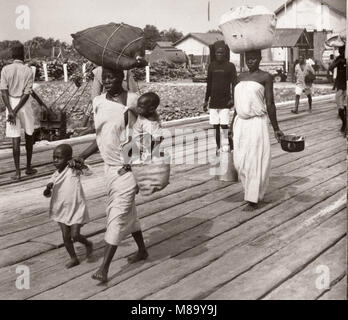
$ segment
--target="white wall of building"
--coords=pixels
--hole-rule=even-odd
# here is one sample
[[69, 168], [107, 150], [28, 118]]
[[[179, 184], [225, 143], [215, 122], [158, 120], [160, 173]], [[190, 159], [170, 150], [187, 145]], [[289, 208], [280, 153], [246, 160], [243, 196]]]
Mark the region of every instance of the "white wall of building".
[[285, 61], [286, 59], [286, 48], [273, 48], [271, 49], [272, 53], [273, 61]]
[[[205, 55], [209, 55], [209, 46], [208, 46], [197, 40], [193, 38], [189, 37], [178, 44], [175, 47], [182, 50], [188, 55], [192, 54], [193, 55], [199, 55], [197, 56]], [[230, 62], [233, 62], [236, 66], [238, 68], [240, 64], [240, 55], [234, 53], [230, 51]]]
[[346, 28], [345, 27], [346, 19], [331, 9], [325, 4], [322, 5], [319, 0], [294, 0], [291, 4], [286, 7], [286, 10], [282, 10], [277, 16], [277, 28], [305, 28], [309, 31], [313, 31], [315, 28], [318, 32], [324, 29], [329, 30], [333, 30], [333, 32], [339, 32]]
[[193, 38], [190, 37], [177, 44], [175, 47], [182, 50], [188, 55], [192, 54], [193, 55], [200, 55], [198, 56], [205, 55], [209, 55], [209, 47], [200, 42]]

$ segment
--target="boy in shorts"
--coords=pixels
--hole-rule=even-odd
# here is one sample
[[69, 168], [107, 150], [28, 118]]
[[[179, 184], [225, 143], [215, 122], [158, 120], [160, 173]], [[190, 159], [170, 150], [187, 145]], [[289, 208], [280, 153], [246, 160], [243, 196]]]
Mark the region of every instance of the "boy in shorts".
[[216, 41], [212, 47], [211, 54], [211, 62], [208, 68], [207, 88], [206, 91], [205, 101], [203, 105], [203, 110], [207, 111], [208, 102], [209, 102], [210, 116], [210, 124], [214, 126], [217, 147], [216, 154], [218, 154], [221, 146], [220, 127], [222, 129], [224, 141], [221, 142], [228, 145], [228, 129], [230, 108], [233, 106], [233, 92], [237, 79], [237, 75], [235, 65], [229, 61], [229, 49], [224, 41]]

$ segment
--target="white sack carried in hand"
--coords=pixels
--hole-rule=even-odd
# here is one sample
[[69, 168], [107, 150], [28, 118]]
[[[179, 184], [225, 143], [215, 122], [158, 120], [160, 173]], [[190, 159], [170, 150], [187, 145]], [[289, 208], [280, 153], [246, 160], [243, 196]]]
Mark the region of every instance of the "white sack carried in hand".
[[247, 6], [233, 8], [221, 17], [219, 27], [222, 31], [226, 42], [233, 53], [240, 53], [253, 50], [269, 48], [272, 44], [274, 38], [276, 25], [276, 18], [275, 14], [263, 6], [257, 6], [253, 7]]

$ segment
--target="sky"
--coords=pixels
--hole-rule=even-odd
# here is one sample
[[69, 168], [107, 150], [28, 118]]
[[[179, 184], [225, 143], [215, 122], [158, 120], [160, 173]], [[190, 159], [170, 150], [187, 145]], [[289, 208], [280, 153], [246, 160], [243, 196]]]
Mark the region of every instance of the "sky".
[[[208, 0], [0, 0], [0, 40], [16, 40], [25, 41], [36, 36], [51, 37], [72, 43], [70, 34], [94, 26], [111, 22], [122, 22], [142, 28], [147, 24], [155, 25], [160, 31], [165, 29], [174, 28], [186, 34], [190, 32], [205, 32], [211, 29], [217, 29], [221, 15], [228, 11], [233, 7], [244, 5], [264, 5], [273, 11], [283, 4], [286, 0], [210, 0], [210, 21], [208, 21]], [[24, 25], [23, 16], [29, 17]], [[27, 6], [22, 9], [21, 5]]]

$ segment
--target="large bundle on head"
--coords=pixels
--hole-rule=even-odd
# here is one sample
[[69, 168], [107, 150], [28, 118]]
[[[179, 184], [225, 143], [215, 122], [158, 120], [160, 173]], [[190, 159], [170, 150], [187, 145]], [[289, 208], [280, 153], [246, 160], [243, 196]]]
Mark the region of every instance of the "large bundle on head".
[[73, 45], [80, 54], [89, 60], [100, 66], [110, 69], [121, 69], [125, 70], [133, 68], [136, 61], [136, 56], [144, 56], [145, 50], [144, 51], [143, 31], [142, 29], [125, 24], [108, 23], [108, 24], [89, 28], [71, 35], [73, 38]]
[[250, 6], [240, 6], [232, 9], [221, 17], [219, 26], [223, 33], [226, 42], [232, 51], [236, 53], [240, 53], [253, 50], [263, 49], [271, 47], [275, 33], [276, 21], [276, 17], [274, 13], [262, 6], [248, 7]]

